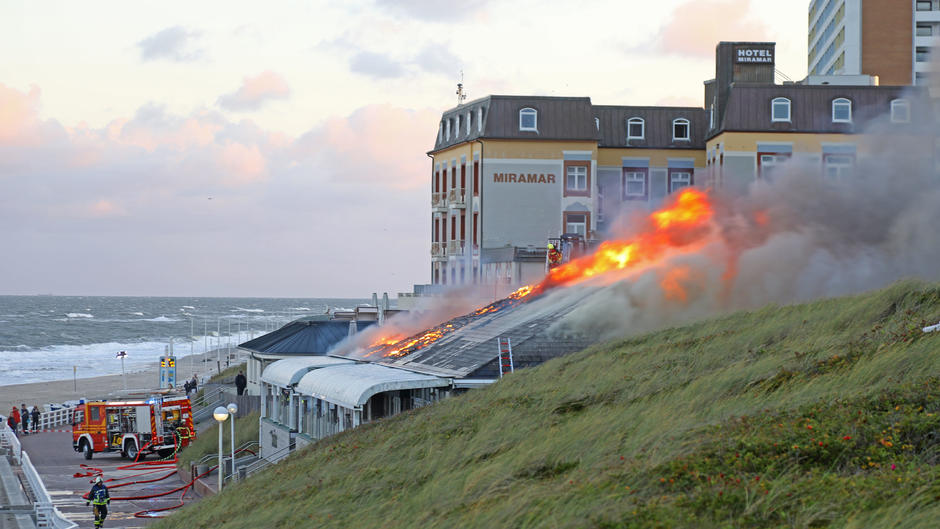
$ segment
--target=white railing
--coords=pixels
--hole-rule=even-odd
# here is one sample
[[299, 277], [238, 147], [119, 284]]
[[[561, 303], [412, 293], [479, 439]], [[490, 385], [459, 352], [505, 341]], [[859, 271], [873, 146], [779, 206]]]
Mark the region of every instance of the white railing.
[[[74, 411], [74, 408], [61, 408], [41, 413], [39, 422], [40, 426], [40, 429], [51, 429], [55, 426], [66, 424], [71, 425]], [[31, 423], [30, 427], [34, 427]]]
[[28, 453], [24, 451], [16, 435], [4, 424], [0, 428], [0, 446], [9, 450], [14, 462], [20, 466], [34, 500], [33, 507], [35, 512], [37, 528], [48, 529], [71, 529], [78, 528], [77, 524], [66, 519], [54, 505], [50, 496], [39, 474], [31, 462]]

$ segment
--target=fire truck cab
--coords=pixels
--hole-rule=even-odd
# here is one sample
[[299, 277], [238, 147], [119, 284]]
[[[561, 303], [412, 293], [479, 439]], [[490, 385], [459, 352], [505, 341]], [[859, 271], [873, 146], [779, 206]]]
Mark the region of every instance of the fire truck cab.
[[189, 398], [185, 396], [156, 396], [143, 400], [97, 401], [81, 404], [75, 408], [72, 422], [73, 430], [72, 434], [74, 451], [83, 453], [85, 459], [92, 459], [94, 452], [119, 452], [124, 458], [141, 459], [151, 453], [156, 453], [161, 457], [167, 457], [188, 444], [196, 437]]

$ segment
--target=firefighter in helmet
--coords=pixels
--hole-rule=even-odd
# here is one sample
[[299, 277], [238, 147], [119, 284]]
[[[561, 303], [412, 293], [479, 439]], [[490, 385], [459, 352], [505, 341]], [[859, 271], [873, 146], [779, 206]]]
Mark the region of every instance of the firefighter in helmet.
[[557, 266], [561, 264], [562, 258], [562, 253], [556, 248], [554, 244], [550, 243], [547, 245], [548, 253], [548, 257], [549, 269], [555, 268]]
[[110, 502], [109, 492], [100, 475], [95, 478], [93, 486], [89, 494], [87, 504], [93, 504], [94, 522], [94, 528], [101, 528], [108, 513], [107, 507]]

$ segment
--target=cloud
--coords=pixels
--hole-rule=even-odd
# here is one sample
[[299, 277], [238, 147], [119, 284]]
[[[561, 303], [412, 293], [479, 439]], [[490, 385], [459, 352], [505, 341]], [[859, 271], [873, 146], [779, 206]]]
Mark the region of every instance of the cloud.
[[[403, 14], [415, 18], [430, 21], [443, 21], [452, 19], [454, 15], [453, 5], [437, 0], [375, 0], [378, 6], [392, 12]], [[487, 7], [489, 0], [465, 0], [460, 5], [460, 13], [477, 13]]]
[[455, 55], [444, 45], [429, 44], [418, 54], [415, 60], [415, 64], [426, 72], [443, 74], [455, 76], [459, 70], [461, 65], [461, 60]]
[[290, 90], [285, 79], [277, 73], [270, 71], [264, 71], [256, 76], [244, 78], [242, 86], [234, 92], [219, 97], [218, 105], [226, 109], [236, 111], [247, 111], [258, 110], [267, 100], [284, 99], [290, 97]]
[[[405, 109], [386, 105], [363, 107], [347, 116], [336, 116], [295, 138], [266, 130], [249, 120], [233, 121], [220, 112], [204, 109], [180, 116], [155, 103], [142, 106], [133, 116], [116, 118], [103, 127], [64, 127], [54, 120], [40, 120], [41, 92], [36, 86], [26, 92], [0, 84], [0, 227], [0, 246], [18, 258], [0, 261], [0, 277], [17, 277], [3, 293], [287, 296], [301, 297], [358, 296], [427, 281], [429, 199], [427, 151], [437, 118], [437, 111]], [[62, 267], [59, 255], [89, 266]], [[397, 256], [376, 270], [376, 255]]]
[[655, 106], [697, 107], [703, 106], [701, 100], [685, 96], [665, 96], [667, 97], [662, 97], [656, 101]]
[[350, 58], [350, 67], [351, 71], [376, 78], [397, 78], [405, 75], [405, 69], [402, 63], [395, 60], [384, 54], [366, 51], [359, 51]]
[[691, 0], [677, 7], [666, 24], [662, 27], [652, 43], [652, 47], [657, 51], [695, 57], [713, 57], [715, 46], [721, 41], [763, 41], [769, 38], [769, 27], [751, 15], [751, 0]]
[[203, 51], [194, 47], [201, 33], [194, 31], [190, 31], [181, 26], [173, 26], [162, 30], [138, 42], [138, 46], [141, 51], [141, 58], [145, 61], [150, 61], [163, 59], [180, 62], [195, 61], [203, 56]]

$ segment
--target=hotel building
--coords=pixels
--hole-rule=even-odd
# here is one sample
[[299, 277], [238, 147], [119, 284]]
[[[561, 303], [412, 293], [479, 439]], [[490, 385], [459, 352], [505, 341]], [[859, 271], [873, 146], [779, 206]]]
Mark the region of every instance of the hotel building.
[[878, 148], [867, 127], [880, 123], [891, 127], [890, 133], [910, 135], [906, 143], [915, 153], [934, 153], [933, 133], [926, 133], [931, 114], [924, 88], [878, 85], [851, 78], [849, 85], [837, 84], [841, 77], [825, 77], [822, 84], [811, 84], [813, 77], [801, 83], [774, 84], [775, 44], [763, 42], [722, 42], [716, 48], [716, 78], [705, 82], [703, 108], [594, 105], [588, 97], [487, 96], [443, 112], [431, 158], [431, 282], [440, 285], [494, 284], [494, 296], [504, 295], [517, 286], [539, 281], [545, 274], [545, 246], [548, 240], [570, 232], [592, 240], [604, 240], [615, 228], [614, 221], [633, 210], [648, 211], [685, 186], [709, 186], [744, 194], [756, 180], [772, 178], [777, 166], [793, 158], [818, 169], [820, 176], [836, 183], [848, 178], [858, 158]]
[[940, 0], [814, 0], [809, 4], [808, 69], [810, 76], [837, 75], [868, 75], [877, 77], [883, 85], [925, 84], [930, 67], [929, 56], [940, 34]]

